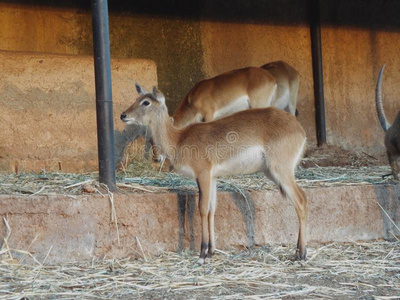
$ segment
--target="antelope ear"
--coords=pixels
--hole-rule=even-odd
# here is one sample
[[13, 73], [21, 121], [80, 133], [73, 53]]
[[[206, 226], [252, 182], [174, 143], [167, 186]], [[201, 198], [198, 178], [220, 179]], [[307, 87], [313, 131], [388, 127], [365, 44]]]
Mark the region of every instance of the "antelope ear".
[[160, 92], [154, 85], [153, 90], [153, 94], [154, 96], [160, 104], [165, 104], [165, 97], [162, 92]]
[[138, 94], [142, 96], [149, 93], [147, 90], [148, 89], [146, 89], [137, 83], [136, 82], [135, 86], [138, 93]]

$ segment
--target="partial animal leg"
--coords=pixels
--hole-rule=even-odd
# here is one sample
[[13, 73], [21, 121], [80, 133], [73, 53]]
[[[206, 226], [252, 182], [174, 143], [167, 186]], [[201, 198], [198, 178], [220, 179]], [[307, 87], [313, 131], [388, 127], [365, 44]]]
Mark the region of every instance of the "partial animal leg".
[[297, 247], [298, 251], [298, 258], [302, 260], [306, 259], [306, 246], [307, 242], [306, 235], [306, 231], [308, 215], [308, 205], [306, 196], [303, 190], [299, 187], [295, 181], [293, 171], [291, 170], [280, 169], [279, 167], [265, 171], [266, 176], [268, 177], [278, 185], [283, 195], [290, 199], [294, 203], [299, 222], [299, 231]]
[[208, 253], [208, 246], [210, 241], [209, 230], [209, 222], [210, 200], [211, 182], [212, 180], [210, 172], [205, 172], [199, 175], [197, 179], [197, 183], [199, 188], [199, 209], [201, 218], [202, 236], [200, 256], [197, 263], [201, 265], [204, 263]]
[[217, 194], [216, 179], [212, 178], [211, 182], [210, 195], [210, 206], [208, 218], [209, 232], [209, 241], [208, 252], [207, 257], [211, 258], [215, 251], [216, 247], [215, 239], [214, 224], [214, 217], [216, 208], [217, 198]]
[[295, 182], [295, 190], [297, 201], [295, 199], [296, 212], [298, 216], [299, 220], [299, 233], [297, 247], [298, 251], [298, 258], [302, 260], [306, 260], [306, 248], [307, 240], [306, 235], [308, 215], [308, 203], [306, 195], [304, 191]]
[[307, 241], [306, 234], [306, 230], [308, 215], [308, 205], [306, 196], [303, 190], [295, 183], [294, 179], [292, 180], [289, 179], [287, 182], [282, 182], [282, 188], [289, 199], [294, 203], [296, 211], [299, 221], [299, 231], [297, 247], [298, 251], [297, 255], [299, 259], [304, 260], [306, 259], [306, 247]]
[[400, 169], [400, 156], [396, 155], [393, 155], [389, 153], [387, 153], [390, 165], [391, 165], [392, 173], [393, 176], [395, 180], [399, 181]]
[[295, 76], [291, 79], [290, 88], [289, 86], [290, 94], [289, 104], [288, 106], [289, 112], [297, 117], [298, 113], [297, 108], [296, 110], [297, 104], [298, 93], [299, 85], [299, 75]]
[[291, 94], [289, 95], [288, 96], [288, 103], [284, 110], [292, 114], [293, 115], [297, 116], [298, 114], [298, 112], [296, 108], [297, 102], [297, 95], [293, 95]]

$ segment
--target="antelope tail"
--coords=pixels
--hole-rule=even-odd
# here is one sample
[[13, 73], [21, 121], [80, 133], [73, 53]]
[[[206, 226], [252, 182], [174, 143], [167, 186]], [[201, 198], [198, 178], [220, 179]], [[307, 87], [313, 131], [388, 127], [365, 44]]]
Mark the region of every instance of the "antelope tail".
[[382, 102], [382, 78], [385, 65], [383, 65], [380, 71], [376, 88], [376, 107], [380, 123], [385, 132], [390, 128], [390, 125], [385, 115], [385, 114]]

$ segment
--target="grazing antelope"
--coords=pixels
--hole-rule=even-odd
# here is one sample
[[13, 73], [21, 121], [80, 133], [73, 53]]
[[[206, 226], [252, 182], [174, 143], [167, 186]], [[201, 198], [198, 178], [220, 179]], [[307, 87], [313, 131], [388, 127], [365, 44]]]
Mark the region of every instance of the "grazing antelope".
[[400, 170], [400, 113], [399, 111], [392, 125], [390, 125], [385, 115], [382, 102], [382, 92], [381, 90], [383, 73], [385, 66], [384, 64], [380, 71], [377, 84], [376, 91], [376, 106], [379, 120], [382, 127], [386, 133], [385, 136], [384, 142], [386, 149], [389, 162], [391, 166], [393, 176], [395, 180], [399, 180]]
[[199, 207], [201, 219], [202, 237], [200, 257], [197, 263], [202, 264], [207, 257], [211, 257], [216, 248], [214, 230], [214, 215], [216, 208], [216, 180], [218, 176], [264, 172], [266, 176], [278, 185], [282, 193], [294, 203], [299, 221], [298, 255], [301, 260], [306, 258], [306, 239], [307, 201], [305, 193], [295, 182], [294, 171], [301, 158], [305, 148], [306, 140], [305, 132], [294, 116], [282, 110], [274, 108], [264, 108], [241, 111], [230, 116], [208, 123], [193, 124], [183, 129], [176, 128], [169, 117], [164, 95], [154, 87], [152, 94], [137, 84], [137, 89], [141, 95], [126, 111], [121, 114], [121, 120], [127, 124], [137, 124], [149, 126], [153, 136], [153, 140], [160, 150], [169, 160], [178, 173], [195, 178], [199, 188]]
[[274, 61], [276, 62], [267, 63], [261, 67], [269, 72], [273, 75], [275, 79], [277, 84], [277, 88], [276, 97], [274, 101], [271, 105], [272, 106], [286, 110], [292, 114], [297, 116], [297, 109], [296, 111], [298, 93], [299, 83], [300, 78], [298, 73], [293, 67], [286, 63], [282, 61]]
[[184, 98], [173, 115], [174, 125], [179, 128], [183, 128], [192, 123], [209, 122], [242, 110], [253, 108], [262, 108], [273, 106], [287, 111], [293, 114], [296, 114], [296, 109], [299, 80], [299, 74], [293, 67], [282, 61], [277, 61], [266, 64], [261, 67], [249, 67], [235, 70], [224, 73], [212, 78], [203, 80], [197, 83]]

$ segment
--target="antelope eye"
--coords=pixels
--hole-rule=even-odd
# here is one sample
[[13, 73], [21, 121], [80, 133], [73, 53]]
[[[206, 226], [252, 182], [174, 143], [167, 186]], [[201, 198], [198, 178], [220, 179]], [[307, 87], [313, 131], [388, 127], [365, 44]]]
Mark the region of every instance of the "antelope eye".
[[151, 105], [150, 104], [150, 102], [146, 100], [147, 101], [142, 102], [142, 105], [147, 106]]

